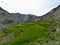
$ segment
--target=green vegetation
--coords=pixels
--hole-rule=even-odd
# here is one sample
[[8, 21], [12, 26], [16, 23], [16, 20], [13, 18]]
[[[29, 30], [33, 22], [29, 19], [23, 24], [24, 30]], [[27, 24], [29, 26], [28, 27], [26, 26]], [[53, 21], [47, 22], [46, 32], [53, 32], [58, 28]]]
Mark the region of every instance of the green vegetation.
[[56, 26], [57, 28], [60, 24], [58, 24], [52, 21], [39, 21], [37, 22], [29, 22], [20, 24], [16, 24], [11, 26], [7, 28], [2, 29], [0, 32], [0, 38], [1, 42], [0, 40], [1, 43], [0, 44], [3, 45], [40, 45], [38, 44], [45, 45], [49, 45], [49, 42], [56, 40], [57, 37], [57, 35], [59, 39], [60, 36], [58, 36], [59, 34], [60, 33], [56, 33]]

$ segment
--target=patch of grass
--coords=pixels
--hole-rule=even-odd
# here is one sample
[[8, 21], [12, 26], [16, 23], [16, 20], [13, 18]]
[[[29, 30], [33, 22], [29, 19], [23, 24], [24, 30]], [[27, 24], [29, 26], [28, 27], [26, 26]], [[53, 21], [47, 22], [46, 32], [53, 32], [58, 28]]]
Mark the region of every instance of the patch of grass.
[[[46, 39], [50, 34], [51, 36], [51, 40], [52, 40], [56, 39], [53, 37], [56, 37], [55, 34], [51, 35], [50, 33], [48, 36], [48, 29], [49, 27], [50, 31], [55, 32], [55, 24], [56, 26], [55, 22], [49, 21], [41, 21], [37, 22], [31, 22], [19, 24], [13, 25], [7, 28], [2, 31], [3, 33], [2, 34], [7, 32], [11, 33], [16, 37], [14, 39], [10, 40], [11, 41], [7, 44], [5, 45], [26, 45], [24, 44], [28, 45], [29, 42], [32, 42], [38, 39], [39, 39], [39, 41], [40, 43], [42, 41], [40, 41], [42, 39]], [[6, 35], [6, 34], [5, 33], [5, 35]], [[48, 39], [49, 39], [49, 38], [48, 37]]]
[[[17, 30], [21, 30], [19, 31], [23, 30], [23, 35], [22, 35], [16, 39], [10, 42], [8, 45], [24, 45], [24, 43], [28, 43], [28, 42], [36, 40], [38, 38], [43, 39], [41, 38], [46, 38], [48, 34], [46, 28], [44, 28], [44, 27], [37, 24], [31, 23], [27, 23], [20, 25], [21, 24], [17, 25], [21, 28], [17, 28]], [[22, 27], [20, 27], [21, 25]], [[25, 26], [23, 26], [23, 25], [24, 25]], [[16, 28], [16, 27], [15, 26], [15, 28]]]

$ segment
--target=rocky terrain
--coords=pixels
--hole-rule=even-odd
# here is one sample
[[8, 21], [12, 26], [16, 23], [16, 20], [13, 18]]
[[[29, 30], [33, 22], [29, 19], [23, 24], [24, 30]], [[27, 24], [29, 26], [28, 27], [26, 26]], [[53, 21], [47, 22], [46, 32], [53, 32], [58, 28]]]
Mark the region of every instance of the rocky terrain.
[[29, 22], [30, 21], [34, 21], [37, 17], [37, 16], [30, 14], [24, 14], [16, 13], [12, 13], [13, 17], [14, 16], [18, 23]]
[[0, 7], [0, 28], [4, 27], [10, 24], [16, 23], [16, 21], [14, 17], [12, 16], [10, 16], [12, 15]]
[[49, 12], [43, 16], [42, 17], [43, 20], [53, 20], [57, 22], [60, 22], [60, 5], [58, 6], [57, 7], [53, 9]]

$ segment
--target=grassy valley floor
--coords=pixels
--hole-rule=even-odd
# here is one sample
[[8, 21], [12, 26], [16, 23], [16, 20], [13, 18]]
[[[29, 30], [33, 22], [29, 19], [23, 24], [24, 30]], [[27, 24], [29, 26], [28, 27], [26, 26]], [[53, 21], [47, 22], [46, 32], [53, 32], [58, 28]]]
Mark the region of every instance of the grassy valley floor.
[[52, 21], [40, 21], [36, 22], [34, 21], [32, 22], [28, 22], [20, 24], [16, 24], [8, 27], [9, 28], [5, 28], [1, 30], [0, 31], [0, 45], [60, 45], [60, 24]]

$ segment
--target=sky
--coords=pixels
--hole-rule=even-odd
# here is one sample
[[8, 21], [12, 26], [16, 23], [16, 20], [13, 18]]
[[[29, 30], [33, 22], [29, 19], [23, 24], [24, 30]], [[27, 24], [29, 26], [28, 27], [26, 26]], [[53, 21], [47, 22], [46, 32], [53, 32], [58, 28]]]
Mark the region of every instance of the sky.
[[39, 16], [41, 16], [45, 14], [51, 10], [52, 9], [58, 6], [59, 4], [60, 6], [60, 0], [0, 0], [0, 7], [1, 7], [11, 13], [16, 13], [29, 14], [33, 14]]

